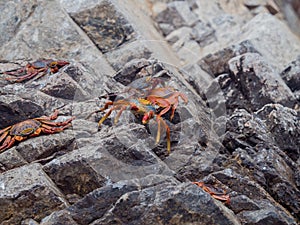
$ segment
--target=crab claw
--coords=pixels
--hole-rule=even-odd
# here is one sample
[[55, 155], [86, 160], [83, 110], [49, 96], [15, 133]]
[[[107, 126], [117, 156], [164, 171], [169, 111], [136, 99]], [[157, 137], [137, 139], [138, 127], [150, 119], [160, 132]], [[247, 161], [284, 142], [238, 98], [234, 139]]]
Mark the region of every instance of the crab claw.
[[154, 112], [152, 111], [148, 111], [150, 112], [145, 113], [142, 119], [142, 123], [145, 124], [147, 124], [151, 118], [152, 119], [154, 116]]

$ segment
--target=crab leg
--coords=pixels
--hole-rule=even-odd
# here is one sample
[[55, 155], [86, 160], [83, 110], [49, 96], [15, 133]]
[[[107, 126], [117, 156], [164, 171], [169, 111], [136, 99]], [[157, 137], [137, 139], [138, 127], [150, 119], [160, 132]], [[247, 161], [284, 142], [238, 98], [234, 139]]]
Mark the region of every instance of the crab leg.
[[40, 72], [36, 71], [34, 72], [32, 72], [25, 75], [19, 77], [15, 80], [14, 79], [16, 78], [6, 78], [6, 80], [10, 80], [8, 81], [14, 80], [14, 82], [17, 82], [18, 83], [23, 81], [27, 79], [29, 79], [35, 76]]
[[53, 120], [57, 119], [59, 111], [56, 109], [52, 115], [48, 116], [43, 116], [38, 118], [34, 118], [34, 120], [40, 121], [49, 120]]
[[117, 109], [119, 106], [115, 106], [113, 107], [102, 117], [98, 123], [99, 128], [103, 122], [109, 117], [113, 110]]
[[52, 126], [58, 127], [59, 126], [64, 126], [70, 123], [74, 118], [74, 117], [71, 118], [65, 121], [61, 122], [54, 122], [46, 120], [40, 120], [41, 123], [46, 124]]
[[1, 152], [13, 146], [14, 142], [15, 142], [15, 138], [10, 136], [8, 136], [5, 140], [3, 144], [0, 148], [0, 152]]
[[6, 138], [9, 132], [7, 131], [3, 133], [0, 138], [0, 143]]
[[42, 124], [41, 127], [42, 131], [45, 133], [53, 134], [54, 133], [60, 132], [67, 128], [71, 126], [71, 124], [68, 124], [62, 127], [52, 127], [45, 124]]
[[157, 119], [158, 127], [156, 139], [156, 145], [160, 140], [160, 134], [161, 122], [163, 123], [166, 129], [167, 146], [167, 150], [169, 154], [171, 149], [170, 134], [170, 129], [166, 122], [159, 116], [157, 116], [156, 121]]
[[1, 130], [0, 129], [0, 134], [1, 134], [9, 130], [12, 126], [10, 126], [5, 128]]
[[3, 72], [3, 74], [5, 74], [13, 76], [18, 76], [27, 74], [26, 73], [26, 69], [24, 68], [20, 68], [22, 69], [16, 69], [8, 71]]
[[115, 125], [118, 121], [123, 111], [127, 109], [128, 107], [129, 106], [125, 106], [121, 107], [121, 108], [119, 112], [118, 112], [114, 120]]

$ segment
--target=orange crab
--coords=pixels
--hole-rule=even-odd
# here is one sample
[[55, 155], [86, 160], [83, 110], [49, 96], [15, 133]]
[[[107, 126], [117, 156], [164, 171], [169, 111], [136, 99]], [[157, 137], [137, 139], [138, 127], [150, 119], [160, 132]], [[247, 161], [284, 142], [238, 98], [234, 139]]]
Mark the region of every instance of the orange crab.
[[177, 91], [176, 92], [174, 88], [170, 87], [164, 87], [160, 88], [156, 88], [151, 90], [146, 97], [147, 100], [151, 102], [151, 103], [160, 107], [164, 109], [157, 116], [161, 116], [166, 113], [172, 108], [172, 112], [170, 118], [170, 120], [172, 120], [174, 116], [175, 111], [179, 103], [179, 96], [186, 104], [188, 103], [188, 99], [186, 95], [180, 92]]
[[42, 60], [39, 60], [32, 63], [29, 63], [25, 66], [21, 68], [9, 71], [1, 72], [5, 74], [17, 77], [15, 78], [6, 78], [6, 80], [10, 81], [13, 83], [19, 83], [32, 78], [36, 76], [40, 73], [42, 73], [41, 77], [42, 76], [46, 74], [59, 72], [57, 71], [64, 66], [69, 64], [69, 62], [65, 61], [57, 61], [50, 59], [46, 59]]
[[20, 142], [28, 138], [38, 136], [42, 133], [49, 134], [60, 132], [67, 128], [71, 126], [71, 122], [74, 118], [74, 117], [62, 122], [54, 122], [50, 120], [55, 120], [58, 116], [59, 111], [55, 110], [51, 116], [43, 116], [38, 118], [30, 119], [21, 122], [11, 126], [5, 128], [0, 131], [0, 152], [10, 148], [14, 145], [15, 141], [19, 141]]
[[166, 122], [165, 122], [163, 118], [157, 116], [156, 113], [156, 109], [148, 100], [141, 98], [137, 98], [139, 99], [122, 99], [112, 102], [111, 101], [106, 103], [104, 107], [99, 110], [95, 111], [98, 112], [108, 109], [109, 106], [112, 106], [106, 114], [102, 117], [98, 123], [99, 128], [103, 122], [107, 119], [114, 110], [119, 110], [114, 120], [115, 125], [117, 123], [121, 115], [124, 110], [129, 110], [134, 113], [133, 114], [137, 115], [141, 115], [143, 116], [142, 121], [143, 125], [148, 123], [150, 119], [154, 119], [157, 121], [158, 127], [156, 142], [156, 144], [159, 142], [160, 138], [160, 134], [161, 124], [163, 124], [166, 130], [167, 144], [167, 149], [169, 154], [170, 152], [171, 147], [170, 136], [170, 129]]
[[205, 191], [209, 193], [212, 197], [218, 200], [225, 202], [225, 204], [230, 204], [230, 199], [229, 195], [226, 195], [226, 192], [222, 190], [223, 191], [221, 191], [213, 186], [208, 184], [206, 184], [203, 182], [193, 182], [193, 184], [195, 184], [200, 187]]

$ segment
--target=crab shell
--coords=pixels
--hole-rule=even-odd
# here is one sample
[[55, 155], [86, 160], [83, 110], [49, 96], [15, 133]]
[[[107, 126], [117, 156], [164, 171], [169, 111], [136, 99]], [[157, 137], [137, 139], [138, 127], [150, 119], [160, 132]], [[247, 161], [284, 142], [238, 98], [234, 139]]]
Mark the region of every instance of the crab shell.
[[12, 127], [9, 134], [13, 136], [19, 136], [23, 137], [28, 136], [34, 133], [41, 125], [42, 124], [38, 121], [33, 119], [29, 119], [29, 120], [24, 121], [16, 124]]

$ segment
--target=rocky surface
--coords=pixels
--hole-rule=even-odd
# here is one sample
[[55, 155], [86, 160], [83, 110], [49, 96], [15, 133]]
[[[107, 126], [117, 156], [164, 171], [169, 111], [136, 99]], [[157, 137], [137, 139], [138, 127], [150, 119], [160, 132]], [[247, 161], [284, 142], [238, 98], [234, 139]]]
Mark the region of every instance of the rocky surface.
[[[11, 83], [6, 80], [8, 75], [0, 73], [0, 129], [27, 119], [51, 114], [56, 108], [60, 110], [58, 122], [74, 116], [71, 127], [60, 133], [35, 137], [18, 143], [13, 147], [0, 153], [0, 224], [92, 224], [270, 224], [297, 225], [300, 221], [300, 70], [299, 6], [296, 1], [220, 1], [202, 1], [198, 0], [178, 1], [167, 0], [123, 1], [119, 0], [85, 1], [78, 0], [22, 1], [1, 1], [0, 71], [12, 70], [42, 58], [67, 60], [71, 64], [62, 68], [59, 72], [21, 83]], [[171, 130], [171, 153], [168, 155], [164, 126], [159, 144], [154, 144], [158, 125], [153, 119], [146, 126], [128, 110], [123, 112], [118, 123], [114, 124], [114, 113], [98, 128], [97, 123], [104, 113], [92, 113], [105, 105], [108, 100], [117, 100], [127, 96], [134, 89], [146, 88], [146, 76], [160, 77], [163, 82], [158, 85], [168, 85], [187, 95], [189, 102], [185, 105], [181, 98], [173, 120], [169, 120], [170, 112], [164, 118]], [[230, 205], [220, 202], [191, 182], [201, 180], [226, 192], [230, 197]]]

